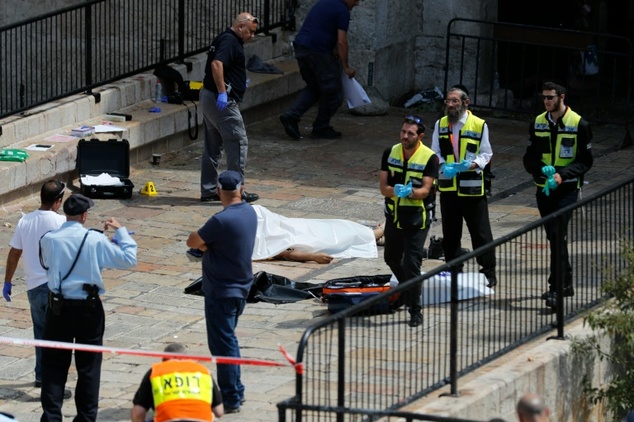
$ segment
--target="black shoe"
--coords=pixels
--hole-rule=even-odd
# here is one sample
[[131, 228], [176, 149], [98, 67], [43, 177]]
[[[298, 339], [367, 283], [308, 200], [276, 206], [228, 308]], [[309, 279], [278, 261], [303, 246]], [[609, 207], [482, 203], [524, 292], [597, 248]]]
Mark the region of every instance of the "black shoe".
[[220, 201], [220, 198], [218, 194], [211, 194], [213, 195], [205, 196], [201, 196], [200, 201], [203, 202], [215, 202]]
[[64, 400], [70, 399], [72, 397], [72, 393], [71, 390], [67, 389], [64, 389], [64, 394], [63, 396]]
[[327, 128], [317, 130], [313, 129], [311, 133], [311, 137], [315, 139], [336, 139], [341, 138], [342, 134], [341, 132], [335, 131], [331, 126], [325, 127]]
[[[566, 297], [570, 297], [574, 296], [574, 288], [571, 286], [567, 286], [569, 287], [564, 287], [563, 292], [563, 296]], [[550, 299], [556, 295], [556, 292], [550, 290], [545, 292], [541, 295], [541, 299], [546, 300]]]
[[292, 118], [292, 117], [282, 114], [279, 118], [284, 128], [286, 133], [291, 137], [295, 139], [301, 139], [301, 134], [298, 127], [298, 120]]
[[421, 314], [420, 313], [416, 313], [411, 315], [410, 320], [407, 324], [411, 327], [417, 327], [421, 325], [423, 321], [423, 318]]
[[254, 202], [255, 201], [259, 199], [259, 195], [254, 193], [248, 193], [245, 191], [243, 191], [242, 198], [244, 200], [248, 203]]
[[236, 406], [238, 407], [224, 407], [224, 413], [226, 414], [239, 413], [240, 411], [240, 406]]
[[487, 277], [488, 282], [487, 286], [488, 288], [492, 288], [498, 285], [497, 279], [495, 275], [492, 275]]

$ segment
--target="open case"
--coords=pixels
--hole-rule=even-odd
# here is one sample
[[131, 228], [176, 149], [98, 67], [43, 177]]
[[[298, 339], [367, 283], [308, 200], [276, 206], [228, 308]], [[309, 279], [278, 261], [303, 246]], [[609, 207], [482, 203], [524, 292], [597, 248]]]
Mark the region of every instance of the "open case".
[[[111, 139], [104, 141], [97, 139], [82, 139], [78, 142], [77, 169], [80, 179], [80, 190], [82, 194], [90, 198], [107, 199], [131, 198], [134, 187], [133, 183], [129, 180], [130, 164], [130, 150], [128, 140]], [[83, 184], [84, 176], [100, 176], [104, 172], [113, 177], [118, 177], [123, 184], [110, 186], [102, 185]]]

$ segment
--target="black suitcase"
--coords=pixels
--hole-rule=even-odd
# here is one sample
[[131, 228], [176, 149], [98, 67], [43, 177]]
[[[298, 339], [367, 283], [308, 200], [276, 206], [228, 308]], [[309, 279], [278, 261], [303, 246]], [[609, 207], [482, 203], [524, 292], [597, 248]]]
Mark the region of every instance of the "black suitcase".
[[[110, 139], [104, 142], [98, 139], [82, 140], [78, 141], [77, 164], [77, 169], [80, 179], [80, 192], [87, 197], [99, 199], [130, 199], [135, 185], [129, 180], [130, 168], [130, 149], [128, 140]], [[98, 176], [105, 172], [113, 177], [118, 177], [123, 184], [110, 186], [94, 185], [85, 185], [81, 179], [85, 176]]]

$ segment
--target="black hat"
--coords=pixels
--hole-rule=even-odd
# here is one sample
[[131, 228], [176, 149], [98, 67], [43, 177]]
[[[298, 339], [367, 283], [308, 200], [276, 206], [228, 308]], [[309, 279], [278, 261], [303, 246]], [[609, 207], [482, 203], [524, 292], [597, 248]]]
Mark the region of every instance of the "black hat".
[[459, 84], [455, 84], [457, 85], [453, 85], [452, 88], [458, 89], [464, 92], [467, 96], [467, 97], [469, 96], [469, 92], [465, 85]]
[[219, 175], [218, 179], [218, 183], [220, 186], [220, 190], [233, 191], [239, 188], [242, 183], [242, 177], [240, 173], [235, 171], [227, 170]]
[[94, 201], [80, 194], [73, 194], [68, 197], [63, 206], [64, 213], [70, 216], [74, 216], [79, 215], [85, 212], [89, 209], [94, 206]]

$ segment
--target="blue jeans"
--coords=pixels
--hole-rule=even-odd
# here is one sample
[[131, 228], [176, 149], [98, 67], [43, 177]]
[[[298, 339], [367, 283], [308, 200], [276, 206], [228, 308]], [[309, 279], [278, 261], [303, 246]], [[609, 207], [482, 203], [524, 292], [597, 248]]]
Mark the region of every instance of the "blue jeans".
[[225, 109], [220, 112], [216, 106], [216, 96], [211, 90], [201, 89], [200, 100], [202, 108], [204, 129], [204, 142], [201, 163], [201, 197], [209, 196], [217, 194], [218, 163], [224, 150], [226, 161], [227, 169], [241, 173], [244, 180], [244, 170], [247, 162], [248, 140], [244, 124], [238, 103], [230, 98]]
[[[209, 350], [214, 357], [241, 357], [238, 341], [235, 332], [239, 316], [243, 313], [246, 303], [246, 299], [240, 298], [213, 298], [205, 295], [205, 313]], [[240, 402], [244, 397], [244, 386], [241, 381], [241, 365], [225, 364], [217, 364], [217, 381], [222, 394], [225, 408], [240, 408]]]
[[[27, 291], [28, 300], [29, 300], [31, 316], [33, 324], [33, 331], [34, 339], [43, 339], [44, 330], [46, 321], [46, 313], [48, 306], [48, 296], [49, 290], [47, 282], [43, 284]], [[41, 373], [41, 348], [37, 347], [35, 349], [36, 358], [35, 365], [35, 380], [41, 382], [42, 378]]]

